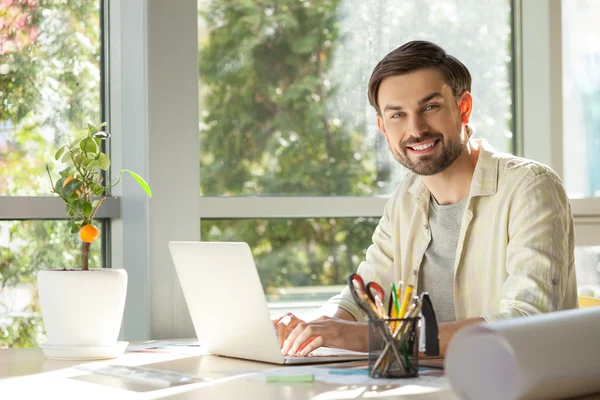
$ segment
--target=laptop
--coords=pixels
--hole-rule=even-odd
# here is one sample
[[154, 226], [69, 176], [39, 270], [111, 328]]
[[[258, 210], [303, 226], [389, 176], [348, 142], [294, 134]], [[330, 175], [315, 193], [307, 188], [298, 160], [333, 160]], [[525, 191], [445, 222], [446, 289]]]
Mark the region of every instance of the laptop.
[[212, 354], [284, 365], [364, 360], [368, 360], [368, 354], [330, 348], [320, 348], [303, 357], [282, 356], [258, 273], [250, 248], [246, 243], [234, 242], [188, 242], [170, 241], [169, 248], [199, 342]]

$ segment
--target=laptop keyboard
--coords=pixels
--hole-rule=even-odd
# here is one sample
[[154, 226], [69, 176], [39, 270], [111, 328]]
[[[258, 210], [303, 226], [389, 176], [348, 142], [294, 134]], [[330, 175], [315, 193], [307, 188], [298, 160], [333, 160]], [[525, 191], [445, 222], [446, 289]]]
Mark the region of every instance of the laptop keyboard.
[[315, 357], [338, 357], [357, 356], [355, 355], [362, 356], [367, 355], [367, 353], [356, 352], [352, 351], [335, 348], [320, 347], [320, 348], [314, 350], [306, 356], [286, 356], [286, 358], [292, 358]]

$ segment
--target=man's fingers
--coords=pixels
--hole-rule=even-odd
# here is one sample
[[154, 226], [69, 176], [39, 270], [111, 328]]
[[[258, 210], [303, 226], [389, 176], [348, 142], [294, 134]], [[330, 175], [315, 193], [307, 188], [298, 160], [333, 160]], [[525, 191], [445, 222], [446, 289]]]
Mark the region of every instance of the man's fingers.
[[302, 322], [303, 323], [298, 323], [295, 327], [289, 334], [283, 345], [282, 350], [282, 354], [286, 356], [289, 352], [289, 351], [295, 342], [297, 337], [308, 327], [308, 323]]
[[276, 325], [276, 332], [280, 348], [282, 347], [284, 342], [286, 338], [286, 334], [288, 330], [288, 326], [284, 323], [280, 323]]
[[[307, 342], [312, 339], [319, 334], [321, 328], [317, 325], [311, 324], [299, 324], [298, 327], [299, 328], [305, 325], [299, 334], [295, 338], [293, 343], [288, 353], [290, 355], [296, 355], [301, 347]], [[293, 333], [297, 331], [295, 329]]]
[[300, 356], [305, 356], [307, 355], [314, 350], [324, 345], [324, 340], [323, 336], [318, 336], [300, 348], [299, 353]]
[[272, 323], [274, 324], [274, 328], [275, 327], [283, 320], [287, 318], [289, 319], [289, 318], [293, 317], [293, 314], [290, 312], [284, 314], [276, 316], [277, 317], [272, 317]]

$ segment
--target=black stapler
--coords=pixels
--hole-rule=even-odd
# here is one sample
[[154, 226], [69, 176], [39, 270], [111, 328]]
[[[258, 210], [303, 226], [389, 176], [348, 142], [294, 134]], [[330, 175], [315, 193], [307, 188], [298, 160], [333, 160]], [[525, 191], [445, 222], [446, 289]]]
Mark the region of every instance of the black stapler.
[[437, 319], [429, 296], [427, 292], [423, 292], [421, 295], [422, 306], [421, 313], [425, 321], [425, 350], [424, 354], [427, 356], [440, 356], [439, 343], [439, 333]]

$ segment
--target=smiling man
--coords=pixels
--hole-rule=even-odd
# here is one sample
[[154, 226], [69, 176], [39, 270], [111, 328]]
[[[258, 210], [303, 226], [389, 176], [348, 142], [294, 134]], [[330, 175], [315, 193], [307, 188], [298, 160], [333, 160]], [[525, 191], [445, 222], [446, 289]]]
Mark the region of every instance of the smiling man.
[[[495, 152], [486, 141], [472, 138], [473, 131], [469, 125], [473, 108], [470, 73], [461, 62], [433, 43], [422, 41], [408, 42], [385, 56], [374, 69], [368, 87], [369, 101], [377, 112], [377, 124], [396, 160], [410, 171], [386, 206], [366, 256], [357, 271], [366, 281], [376, 281], [389, 292], [392, 282], [403, 281], [405, 285], [413, 285], [419, 293], [425, 291], [429, 293], [440, 324], [440, 350], [444, 353], [450, 339], [458, 329], [469, 324], [573, 308], [577, 308], [577, 292], [574, 262], [573, 220], [568, 198], [558, 176], [548, 167], [537, 162]], [[284, 354], [305, 355], [322, 345], [366, 352], [368, 329], [363, 315], [347, 289], [329, 301], [332, 312], [315, 320], [305, 321], [289, 313], [274, 322]]]

